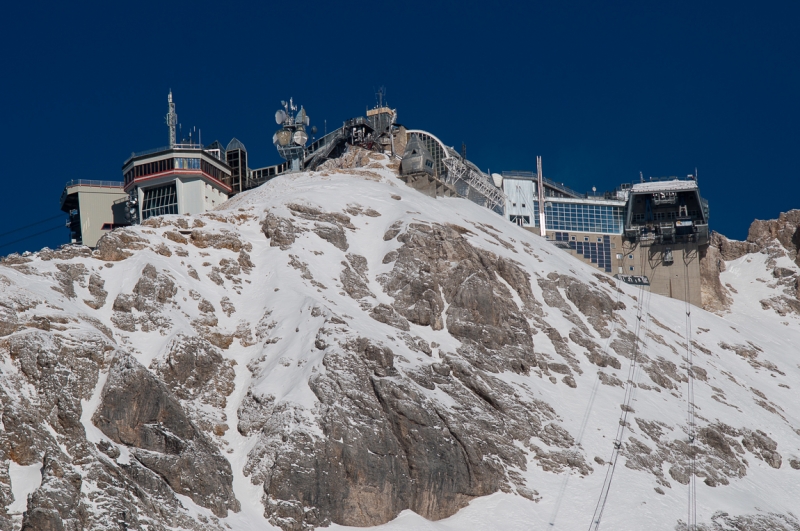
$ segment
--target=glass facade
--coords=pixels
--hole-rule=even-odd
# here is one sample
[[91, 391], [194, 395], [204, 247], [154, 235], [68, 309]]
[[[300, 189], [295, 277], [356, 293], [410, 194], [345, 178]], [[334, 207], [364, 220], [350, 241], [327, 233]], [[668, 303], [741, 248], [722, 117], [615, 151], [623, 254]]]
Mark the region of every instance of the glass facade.
[[154, 161], [141, 163], [136, 165], [124, 174], [124, 183], [126, 186], [138, 178], [176, 170], [199, 170], [211, 177], [225, 184], [229, 184], [230, 179], [228, 174], [207, 161], [194, 157], [175, 157]]
[[142, 207], [142, 220], [155, 216], [178, 213], [177, 196], [175, 183], [164, 186], [144, 190], [144, 195]]
[[175, 158], [175, 169], [200, 169], [200, 158], [184, 158]]
[[605, 236], [594, 238], [598, 241], [589, 242], [587, 237], [584, 237], [584, 241], [577, 241], [575, 236], [571, 236], [568, 232], [555, 232], [554, 237], [556, 242], [564, 242], [570, 249], [574, 251], [585, 259], [608, 273], [612, 272], [611, 245], [610, 236]]
[[602, 205], [582, 203], [566, 203], [550, 201], [545, 203], [545, 210], [547, 229], [558, 231], [589, 232], [611, 234], [621, 234], [623, 229], [623, 207], [614, 205]]

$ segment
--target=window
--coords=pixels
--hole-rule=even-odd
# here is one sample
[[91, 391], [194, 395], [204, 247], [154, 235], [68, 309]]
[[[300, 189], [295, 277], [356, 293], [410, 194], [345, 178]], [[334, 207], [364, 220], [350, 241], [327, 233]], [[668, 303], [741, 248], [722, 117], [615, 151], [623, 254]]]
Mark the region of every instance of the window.
[[165, 186], [154, 188], [144, 190], [144, 197], [142, 205], [142, 220], [150, 218], [148, 217], [170, 214], [178, 214], [177, 201], [177, 196], [175, 182]]
[[579, 232], [588, 232], [612, 234], [622, 233], [623, 221], [623, 207], [612, 205], [606, 205], [571, 203], [562, 203], [553, 201], [546, 203], [545, 207], [549, 228], [556, 230]]
[[175, 158], [175, 168], [180, 169], [200, 169], [200, 158]]
[[589, 237], [587, 236], [588, 237], [584, 237], [584, 242], [588, 242], [589, 241]]
[[633, 260], [634, 256], [631, 254], [627, 257], [631, 260]]
[[618, 273], [621, 274], [623, 273], [623, 267], [619, 266], [621, 267], [618, 267]]
[[517, 206], [516, 203], [512, 203], [512, 206], [515, 207]]
[[576, 241], [576, 237], [575, 236], [571, 236], [571, 240], [574, 241]]
[[601, 242], [603, 241], [601, 237], [598, 237], [597, 240], [597, 242]]
[[527, 207], [526, 206], [526, 204], [522, 203], [521, 206], [523, 208]]
[[433, 162], [430, 160], [426, 160], [425, 162], [425, 166], [429, 168], [432, 168], [433, 166]]
[[616, 255], [616, 259], [619, 260], [621, 260], [623, 257], [621, 253], [617, 253]]

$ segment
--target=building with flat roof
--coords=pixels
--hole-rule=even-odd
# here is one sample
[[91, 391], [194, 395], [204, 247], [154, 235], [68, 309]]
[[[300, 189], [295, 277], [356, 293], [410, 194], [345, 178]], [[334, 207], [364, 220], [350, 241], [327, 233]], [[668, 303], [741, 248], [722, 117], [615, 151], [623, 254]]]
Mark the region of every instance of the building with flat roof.
[[506, 195], [505, 216], [509, 221], [545, 237], [558, 247], [570, 253], [603, 272], [633, 283], [646, 282], [653, 292], [679, 299], [688, 298], [692, 304], [701, 305], [699, 257], [708, 246], [709, 236], [708, 222], [709, 212], [708, 202], [701, 197], [696, 176], [653, 178], [647, 181], [621, 185], [612, 192], [581, 194], [543, 177], [542, 173], [507, 171], [502, 173], [502, 187]]
[[228, 199], [233, 190], [231, 186], [231, 168], [225, 161], [216, 158], [215, 153], [205, 150], [201, 144], [177, 144], [138, 154], [134, 154], [123, 164], [124, 190], [130, 197], [130, 205], [135, 211], [136, 218], [141, 221], [153, 216], [169, 214], [197, 214], [212, 209]]
[[123, 190], [123, 182], [88, 180], [72, 180], [66, 184], [60, 198], [60, 208], [69, 215], [70, 242], [94, 247], [101, 237], [115, 228], [129, 224], [126, 214], [126, 203], [129, 195]]
[[[217, 141], [205, 149], [200, 143], [176, 143], [177, 117], [171, 91], [168, 96], [168, 112], [166, 119], [169, 130], [170, 145], [133, 154], [122, 165], [124, 191], [129, 195], [128, 207], [129, 221], [135, 223], [157, 215], [176, 214], [198, 214], [214, 208], [226, 200], [234, 190], [234, 183], [241, 190], [243, 179], [247, 174], [245, 149], [241, 142], [234, 139], [225, 151]], [[235, 172], [229, 164], [229, 153], [235, 160]]]

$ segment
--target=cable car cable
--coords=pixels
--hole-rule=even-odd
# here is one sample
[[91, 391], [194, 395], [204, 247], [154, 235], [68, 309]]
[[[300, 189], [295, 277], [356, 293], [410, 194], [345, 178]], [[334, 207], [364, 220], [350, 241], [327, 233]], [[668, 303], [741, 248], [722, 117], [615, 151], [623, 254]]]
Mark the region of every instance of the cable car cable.
[[[598, 370], [598, 376], [595, 380], [582, 421], [578, 436], [574, 444], [575, 448], [580, 447], [590, 416], [600, 383], [599, 372]], [[549, 526], [554, 529], [556, 520], [573, 469], [569, 469], [563, 481], [557, 497], [555, 506], [549, 522]], [[617, 323], [617, 319], [612, 319], [611, 329], [603, 350], [603, 355], [606, 356], [609, 350], [613, 335], [616, 329]], [[617, 297], [614, 311], [619, 307], [622, 291], [620, 287], [621, 282], [618, 278], [615, 288], [617, 292]]]
[[[624, 438], [628, 414], [631, 409], [630, 404], [633, 400], [636, 385], [635, 381], [638, 370], [637, 365], [641, 342], [641, 351], [646, 347], [646, 332], [649, 319], [650, 290], [645, 291], [645, 287], [643, 283], [640, 287], [639, 296], [637, 300], [637, 317], [634, 338], [634, 346], [625, 389], [625, 396], [613, 446], [612, 453], [603, 486], [590, 523], [589, 531], [598, 531], [610, 491], [611, 485]], [[640, 252], [640, 271], [644, 273], [644, 253]], [[644, 339], [640, 341], [640, 336], [644, 327]]]
[[58, 215], [38, 221], [34, 223], [8, 231], [4, 233], [0, 233], [0, 238], [26, 229], [52, 220], [58, 218], [62, 217], [66, 214], [63, 213]]
[[12, 241], [0, 244], [0, 249], [29, 239], [52, 231], [64, 228], [64, 225], [59, 225], [59, 226], [44, 230]]

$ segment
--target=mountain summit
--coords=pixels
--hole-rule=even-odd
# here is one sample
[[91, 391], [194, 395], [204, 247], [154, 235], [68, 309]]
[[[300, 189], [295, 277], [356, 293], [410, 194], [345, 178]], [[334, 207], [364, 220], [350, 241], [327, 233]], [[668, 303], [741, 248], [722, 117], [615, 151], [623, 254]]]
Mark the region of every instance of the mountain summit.
[[[792, 256], [791, 214], [780, 227], [767, 224], [749, 242], [729, 242], [717, 234], [705, 272], [719, 315], [615, 281], [537, 236], [464, 199], [426, 197], [397, 180], [397, 161], [356, 150], [316, 171], [281, 176], [199, 216], [167, 215], [107, 234], [94, 250], [77, 246], [9, 256], [0, 264], [0, 530], [291, 530], [379, 526], [383, 529], [583, 529], [592, 522], [622, 422], [620, 454], [603, 510], [602, 529], [686, 529], [688, 484], [695, 478], [698, 530], [798, 530], [796, 487], [800, 478], [800, 424], [795, 401], [800, 381], [796, 246]], [[688, 423], [690, 375], [693, 382], [695, 430]]]

